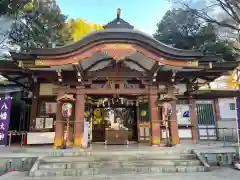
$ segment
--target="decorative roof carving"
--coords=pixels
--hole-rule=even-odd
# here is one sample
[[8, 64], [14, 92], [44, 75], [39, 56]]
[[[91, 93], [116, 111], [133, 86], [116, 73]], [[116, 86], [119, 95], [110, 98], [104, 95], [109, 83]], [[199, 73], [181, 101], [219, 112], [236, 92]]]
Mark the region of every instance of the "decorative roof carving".
[[108, 55], [112, 57], [113, 57], [113, 59], [117, 60], [121, 60], [126, 58], [127, 57], [128, 57], [136, 52], [137, 52], [136, 47], [135, 49], [132, 45], [126, 44], [107, 44], [100, 50], [102, 51]]
[[159, 101], [166, 102], [172, 101], [177, 99], [176, 98], [176, 97], [172, 95], [168, 94], [163, 94], [159, 99]]
[[57, 101], [75, 101], [76, 99], [72, 96], [74, 95], [68, 94], [64, 94], [64, 95], [58, 98], [57, 97]]
[[117, 18], [105, 25], [104, 28], [105, 29], [121, 28], [130, 29], [134, 29], [134, 26], [130, 25], [129, 23], [125, 21], [121, 18], [120, 17], [121, 13], [121, 9], [119, 8], [118, 7], [117, 14]]

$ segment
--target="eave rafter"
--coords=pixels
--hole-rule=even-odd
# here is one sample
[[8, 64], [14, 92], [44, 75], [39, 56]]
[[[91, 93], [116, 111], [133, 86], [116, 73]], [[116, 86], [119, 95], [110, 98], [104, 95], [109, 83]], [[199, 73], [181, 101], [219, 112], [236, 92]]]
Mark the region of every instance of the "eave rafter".
[[17, 80], [14, 78], [13, 78], [10, 76], [6, 74], [0, 74], [7, 79], [7, 80], [12, 82], [15, 83], [15, 84], [20, 86], [24, 88], [29, 90], [30, 88], [31, 87], [24, 85], [26, 84], [21, 83]]
[[81, 64], [74, 64], [73, 67], [77, 73], [76, 77], [78, 82], [80, 82], [78, 83], [82, 82], [84, 75], [84, 73], [80, 65]]
[[[32, 87], [31, 86], [33, 73], [31, 70], [23, 68], [18, 67], [16, 63], [12, 61], [6, 61], [2, 60], [4, 61], [0, 64], [0, 74], [7, 79], [8, 83], [7, 84], [3, 84], [2, 86], [7, 87], [15, 87], [19, 86], [25, 88], [23, 89], [31, 90]], [[10, 83], [11, 82], [13, 83]]]
[[[17, 77], [13, 78], [14, 81], [16, 81], [26, 78], [26, 77], [20, 75]], [[4, 76], [4, 75], [3, 74], [3, 76]]]
[[79, 61], [78, 66], [78, 67], [82, 77], [84, 76], [84, 70], [82, 65]]
[[164, 65], [159, 62], [155, 62], [155, 63], [149, 72], [150, 76], [151, 76], [150, 79], [152, 79], [153, 82], [156, 82], [156, 78], [158, 74], [158, 72]]
[[172, 70], [171, 82], [174, 83], [176, 79], [176, 76], [178, 71], [174, 70]]
[[63, 80], [62, 70], [61, 69], [57, 69], [56, 72], [57, 72], [58, 82], [60, 82], [60, 84]]

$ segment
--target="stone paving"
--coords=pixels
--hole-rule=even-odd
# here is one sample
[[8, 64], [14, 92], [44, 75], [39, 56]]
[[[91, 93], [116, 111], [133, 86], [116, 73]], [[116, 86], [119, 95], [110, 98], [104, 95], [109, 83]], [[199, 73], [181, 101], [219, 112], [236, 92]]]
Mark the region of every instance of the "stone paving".
[[[57, 180], [75, 180], [79, 179], [88, 180], [128, 180], [134, 179], [143, 180], [155, 180], [159, 179], [164, 180], [205, 180], [209, 179], [214, 180], [238, 180], [240, 175], [240, 171], [235, 170], [230, 168], [224, 168], [220, 167], [222, 168], [216, 168], [210, 172], [196, 173], [185, 173], [165, 174], [148, 174], [129, 175], [111, 176], [105, 177], [101, 176], [89, 177], [57, 177]], [[56, 177], [48, 178], [41, 178], [43, 177], [37, 178], [27, 177], [26, 173], [13, 172], [6, 175], [0, 177], [0, 180], [20, 180], [18, 179], [25, 180], [56, 180]]]
[[[132, 144], [128, 146], [116, 146], [112, 145], [107, 147], [107, 149], [104, 145], [100, 144], [94, 144], [93, 147], [86, 150], [84, 151], [107, 151], [111, 152], [116, 151], [149, 151], [156, 151], [154, 150], [161, 151], [173, 149], [176, 150], [188, 150], [195, 149], [199, 151], [201, 153], [221, 153], [232, 152], [236, 152], [236, 143], [226, 143], [215, 141], [211, 142], [191, 143], [183, 143], [178, 145], [171, 148], [167, 147], [151, 147], [147, 144]], [[0, 147], [0, 158], [3, 157], [34, 157], [38, 156], [45, 155], [50, 152], [56, 151], [60, 151], [62, 150], [53, 149], [53, 147], [51, 146], [35, 146], [21, 147], [23, 148], [11, 146], [13, 147]], [[64, 151], [73, 151], [77, 149], [75, 149], [68, 149]]]
[[[132, 179], [145, 180], [149, 179], [152, 180], [159, 179], [189, 180], [206, 179], [210, 178], [214, 180], [232, 180], [239, 179], [240, 172], [236, 170], [229, 168], [221, 168], [223, 167], [215, 169], [211, 172], [197, 173], [191, 173], [159, 174], [152, 174], [118, 175], [114, 175], [110, 177], [97, 176], [93, 177], [57, 177], [58, 180], [74, 180], [81, 179], [85, 180], [89, 179], [98, 180], [104, 179], [115, 180], [128, 180]], [[131, 151], [132, 154], [135, 151], [156, 151], [183, 150], [188, 150], [195, 149], [202, 153], [217, 153], [236, 152], [236, 143], [208, 142], [195, 144], [191, 143], [183, 143], [177, 146], [171, 148], [161, 147], [151, 147], [148, 145], [144, 145], [136, 144], [127, 146], [109, 146], [106, 148], [102, 145], [94, 145], [92, 148], [85, 151], [96, 151], [100, 152], [107, 151], [110, 153], [116, 151]], [[9, 158], [20, 157], [34, 157], [48, 155], [50, 152], [63, 151], [54, 149], [50, 146], [31, 147], [31, 146], [22, 148], [11, 146], [13, 147], [0, 147], [0, 158], [4, 158], [9, 157]], [[36, 178], [28, 177], [27, 173], [17, 172], [9, 173], [2, 176], [0, 176], [0, 180], [30, 180], [34, 179], [39, 180], [41, 179], [50, 180], [56, 179], [56, 177], [48, 178]], [[64, 151], [75, 151], [81, 149], [68, 149]]]

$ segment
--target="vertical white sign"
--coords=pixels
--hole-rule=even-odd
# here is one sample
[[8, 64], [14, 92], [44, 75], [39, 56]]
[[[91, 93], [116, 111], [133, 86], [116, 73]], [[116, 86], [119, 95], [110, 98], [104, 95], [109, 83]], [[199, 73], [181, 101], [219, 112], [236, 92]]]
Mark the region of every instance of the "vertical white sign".
[[89, 127], [89, 122], [85, 121], [84, 122], [84, 126], [83, 141], [83, 148], [87, 148], [88, 146], [88, 141]]
[[191, 124], [190, 115], [190, 109], [189, 105], [185, 104], [187, 105], [183, 104], [180, 104], [176, 106], [177, 112], [177, 120], [178, 124], [186, 125], [190, 125]]

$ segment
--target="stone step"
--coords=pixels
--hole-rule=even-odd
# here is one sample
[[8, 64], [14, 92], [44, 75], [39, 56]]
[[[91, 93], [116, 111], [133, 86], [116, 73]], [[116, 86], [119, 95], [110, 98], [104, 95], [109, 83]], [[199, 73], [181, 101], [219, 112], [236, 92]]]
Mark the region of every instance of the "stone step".
[[86, 156], [60, 157], [43, 157], [41, 160], [42, 163], [56, 163], [60, 162], [65, 163], [71, 162], [92, 161], [127, 161], [146, 160], [192, 160], [196, 159], [196, 155], [192, 154], [183, 154], [163, 155], [149, 154], [145, 154], [143, 155], [115, 155], [111, 155], [91, 156]]
[[145, 166], [149, 167], [166, 166], [197, 166], [201, 165], [201, 162], [198, 160], [152, 160], [148, 161], [150, 160], [146, 161], [102, 161], [94, 162], [96, 161], [90, 162], [83, 162], [55, 163], [47, 163], [39, 164], [38, 169], [43, 169], [41, 170], [48, 169], [70, 169], [89, 168], [95, 168], [112, 167], [116, 168], [129, 167], [141, 167]]
[[38, 170], [29, 174], [31, 176], [36, 177], [67, 176], [84, 176], [88, 175], [89, 176], [102, 175], [106, 175], [106, 177], [110, 175], [123, 174], [134, 174], [161, 173], [175, 173], [196, 172], [205, 172], [207, 169], [203, 166], [162, 166], [158, 167], [133, 167], [113, 168], [105, 167], [107, 168], [99, 168], [79, 169], [64, 169], [66, 170], [60, 169]]
[[[49, 154], [46, 156], [55, 157], [64, 157], [81, 156], [94, 156], [109, 155], [109, 152], [104, 151], [100, 152], [93, 152], [81, 150], [57, 150], [59, 151], [54, 151], [46, 153]], [[189, 150], [183, 150], [179, 151], [175, 150], [170, 150], [169, 148], [165, 150], [162, 149], [161, 151], [157, 150], [145, 151], [112, 151], [111, 154], [114, 155], [134, 155], [132, 154], [137, 155], [150, 154], [148, 153], [159, 155], [168, 155], [179, 154], [183, 153], [184, 154], [188, 154], [192, 152]]]

